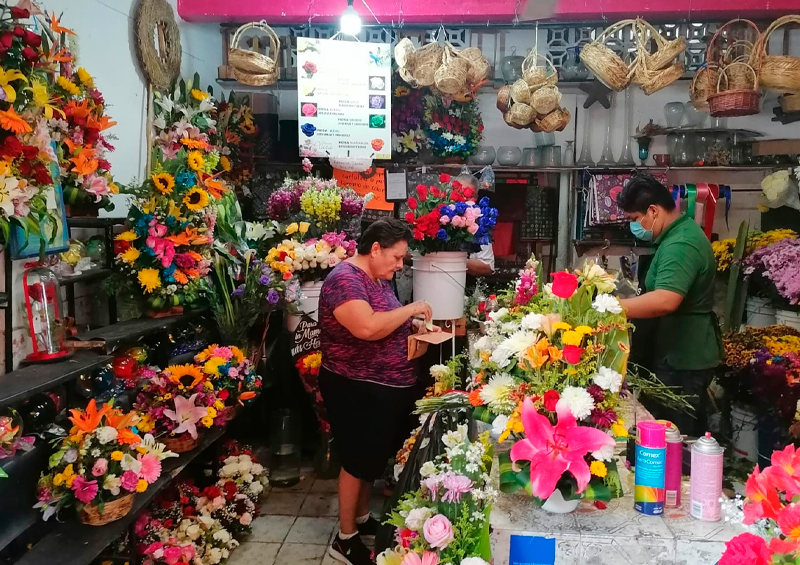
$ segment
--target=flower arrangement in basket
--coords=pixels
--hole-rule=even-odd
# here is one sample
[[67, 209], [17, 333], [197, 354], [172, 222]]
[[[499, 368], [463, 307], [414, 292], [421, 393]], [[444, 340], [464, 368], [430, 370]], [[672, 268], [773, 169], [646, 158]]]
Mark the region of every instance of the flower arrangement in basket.
[[452, 157], [465, 159], [473, 154], [483, 137], [484, 126], [477, 101], [458, 102], [432, 94], [425, 96], [425, 109], [423, 123], [424, 132], [428, 139], [429, 146], [434, 155], [445, 158]]
[[469, 442], [466, 425], [461, 425], [454, 431], [448, 432], [441, 438], [446, 447], [444, 455], [424, 464], [420, 470], [421, 486], [417, 491], [406, 494], [387, 521], [397, 527], [396, 546], [378, 555], [376, 561], [380, 565], [432, 565], [449, 563], [455, 565], [487, 565], [491, 560], [491, 546], [489, 540], [489, 512], [496, 493], [489, 483], [488, 471], [492, 462], [491, 447], [486, 436], [475, 442]]
[[217, 108], [217, 116], [218, 122], [215, 135], [211, 137], [212, 144], [219, 148], [220, 155], [219, 166], [228, 184], [237, 189], [250, 180], [253, 174], [255, 165], [254, 157], [256, 138], [259, 132], [258, 127], [255, 123], [248, 98], [237, 100], [232, 91], [227, 102], [221, 101]]
[[225, 402], [215, 391], [214, 384], [204, 370], [194, 364], [172, 365], [158, 373], [152, 370], [145, 371], [143, 375], [147, 379], [138, 393], [133, 407], [143, 415], [145, 428], [159, 437], [163, 436], [165, 444], [173, 451], [180, 453], [190, 451], [196, 447], [198, 443], [200, 430], [223, 425], [229, 420], [224, 412]]
[[423, 129], [423, 120], [425, 108], [425, 101], [426, 91], [422, 89], [413, 89], [408, 87], [396, 73], [393, 77], [392, 114], [392, 136], [393, 152], [402, 155], [416, 155], [426, 139]]
[[208, 380], [212, 383], [218, 399], [233, 407], [252, 400], [261, 392], [262, 380], [255, 372], [254, 366], [241, 349], [235, 346], [220, 346], [216, 344], [212, 344], [195, 356], [195, 363], [200, 367]]
[[493, 313], [486, 323], [486, 334], [474, 344], [479, 359], [472, 365], [476, 375], [471, 384], [470, 401], [476, 408], [476, 416], [503, 430], [500, 441], [512, 437], [516, 440], [510, 454], [501, 455], [501, 490], [508, 492], [522, 490], [542, 502], [559, 490], [565, 499], [586, 498], [605, 500], [622, 495], [614, 456], [614, 437], [627, 437], [627, 430], [617, 412], [626, 372], [629, 347], [628, 322], [617, 299], [611, 293], [616, 289], [614, 277], [592, 262], [587, 262], [581, 271], [555, 273], [553, 284], [543, 285], [538, 261], [532, 258], [527, 264], [515, 286], [500, 299], [504, 307]]
[[58, 450], [49, 458], [49, 470], [41, 476], [38, 485], [38, 503], [34, 506], [41, 509], [45, 520], [68, 506], [76, 506], [82, 522], [91, 525], [103, 525], [123, 517], [131, 510], [134, 493], [146, 491], [162, 474], [161, 462], [166, 458], [176, 456], [148, 434], [142, 439], [132, 428], [137, 425], [138, 416], [134, 413], [126, 414], [108, 404], [98, 409], [93, 398], [85, 410], [72, 409], [70, 420], [73, 425], [67, 437], [62, 440]]

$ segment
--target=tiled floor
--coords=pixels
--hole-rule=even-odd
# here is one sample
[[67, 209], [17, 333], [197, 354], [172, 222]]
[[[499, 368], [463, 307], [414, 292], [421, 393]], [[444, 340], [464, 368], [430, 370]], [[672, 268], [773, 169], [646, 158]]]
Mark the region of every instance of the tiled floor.
[[[309, 471], [298, 485], [283, 489], [271, 487], [261, 506], [262, 515], [253, 522], [251, 535], [242, 542], [241, 547], [233, 551], [228, 565], [333, 565], [337, 563], [326, 552], [333, 536], [338, 530], [338, 500], [336, 480], [316, 480]], [[378, 516], [383, 504], [382, 492], [376, 489], [371, 505], [373, 515]]]

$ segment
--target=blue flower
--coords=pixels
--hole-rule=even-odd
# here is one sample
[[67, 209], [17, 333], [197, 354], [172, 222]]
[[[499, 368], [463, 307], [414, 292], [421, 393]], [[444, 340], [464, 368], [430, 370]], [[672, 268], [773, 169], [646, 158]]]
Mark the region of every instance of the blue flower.
[[231, 294], [232, 297], [238, 297], [243, 295], [244, 293], [244, 285], [242, 284], [235, 289], [234, 290]]
[[271, 304], [275, 304], [279, 301], [280, 297], [278, 292], [274, 290], [270, 290], [267, 295], [267, 301]]
[[262, 274], [259, 280], [259, 281], [261, 285], [266, 286], [270, 284], [271, 280], [269, 276], [265, 274]]
[[310, 123], [306, 123], [301, 126], [301, 131], [308, 137], [312, 137], [316, 131], [317, 128], [314, 125]]
[[459, 215], [463, 215], [469, 206], [464, 202], [457, 202], [455, 205], [455, 212]]
[[442, 228], [438, 230], [436, 237], [441, 240], [443, 241], [447, 241], [448, 239], [448, 235], [446, 230]]
[[195, 174], [187, 172], [182, 172], [177, 175], [176, 180], [178, 183], [183, 185], [187, 188], [195, 187], [196, 183], [196, 178]]
[[480, 200], [478, 204], [482, 208], [488, 207], [490, 203], [489, 198], [485, 196], [480, 199]]
[[175, 282], [174, 274], [176, 269], [176, 265], [171, 265], [171, 266], [163, 270], [162, 275], [164, 279], [168, 282]]

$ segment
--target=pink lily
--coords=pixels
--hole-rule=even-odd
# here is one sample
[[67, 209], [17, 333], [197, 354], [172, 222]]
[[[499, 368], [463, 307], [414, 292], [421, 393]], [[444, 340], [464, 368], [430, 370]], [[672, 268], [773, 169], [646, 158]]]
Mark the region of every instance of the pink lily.
[[431, 552], [425, 551], [422, 556], [415, 552], [411, 552], [407, 553], [401, 562], [401, 565], [438, 565], [440, 560], [438, 556], [435, 552]]
[[195, 400], [198, 395], [197, 393], [188, 398], [177, 396], [174, 398], [175, 410], [168, 409], [164, 410], [163, 415], [178, 423], [178, 427], [173, 430], [173, 434], [189, 433], [192, 438], [197, 439], [197, 432], [196, 423], [208, 413], [207, 409], [199, 406], [195, 406]]
[[560, 478], [567, 471], [573, 474], [577, 482], [577, 493], [583, 492], [591, 479], [590, 469], [585, 460], [586, 454], [614, 444], [614, 440], [601, 430], [586, 426], [578, 426], [575, 419], [566, 403], [561, 399], [555, 407], [558, 418], [557, 426], [552, 426], [548, 418], [538, 413], [530, 399], [526, 397], [521, 412], [526, 438], [514, 444], [510, 453], [512, 461], [530, 460], [530, 471], [532, 495], [544, 500], [553, 493]]

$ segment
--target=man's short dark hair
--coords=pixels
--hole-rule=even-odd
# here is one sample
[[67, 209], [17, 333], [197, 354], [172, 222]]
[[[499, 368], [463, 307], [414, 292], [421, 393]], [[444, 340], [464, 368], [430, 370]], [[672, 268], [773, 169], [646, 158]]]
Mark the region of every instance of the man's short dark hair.
[[636, 212], [644, 214], [650, 206], [655, 205], [670, 211], [675, 210], [675, 204], [671, 192], [662, 184], [651, 175], [641, 174], [632, 177], [617, 197], [617, 204], [624, 211], [628, 213]]
[[381, 248], [389, 248], [401, 241], [411, 242], [413, 234], [408, 224], [404, 221], [392, 218], [375, 221], [366, 228], [359, 239], [357, 250], [360, 255], [364, 255], [369, 254], [373, 244], [377, 242]]

